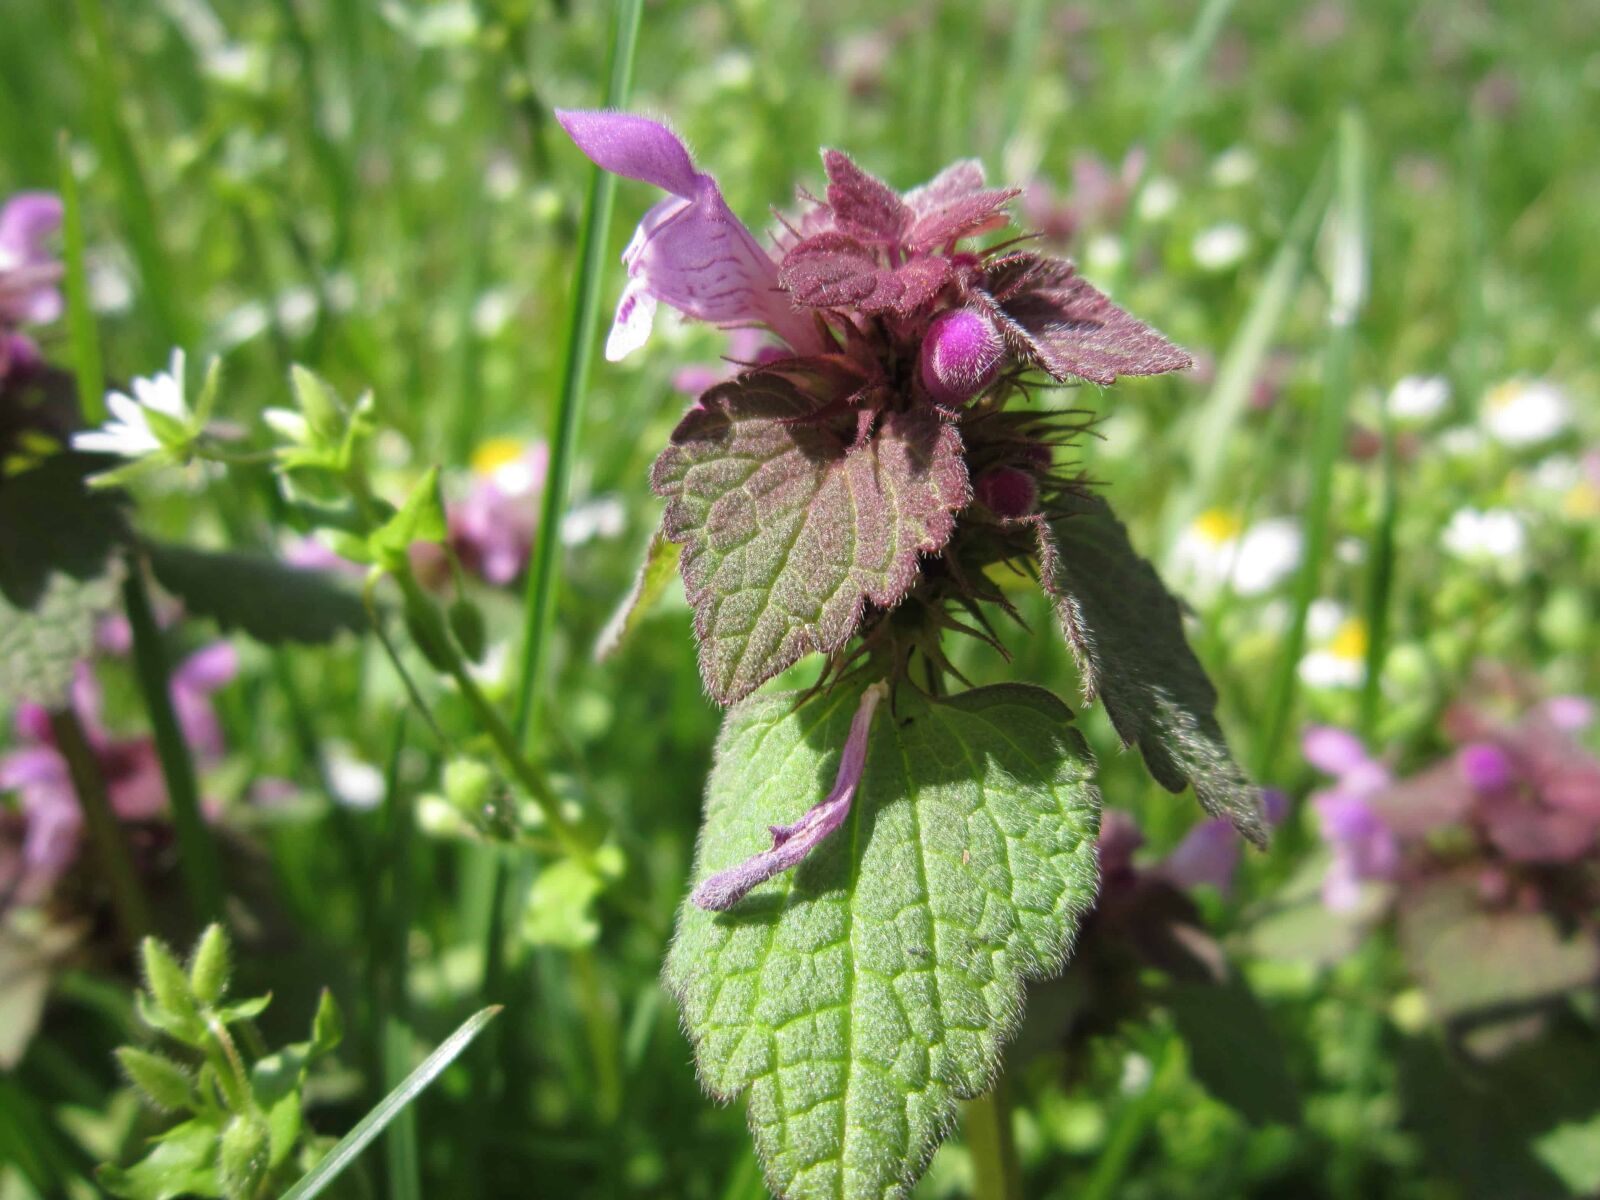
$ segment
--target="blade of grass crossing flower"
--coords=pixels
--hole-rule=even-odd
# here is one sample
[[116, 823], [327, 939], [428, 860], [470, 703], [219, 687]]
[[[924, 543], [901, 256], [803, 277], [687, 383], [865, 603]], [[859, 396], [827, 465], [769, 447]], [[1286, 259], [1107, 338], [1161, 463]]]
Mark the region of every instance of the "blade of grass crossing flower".
[[1187, 481], [1168, 504], [1162, 537], [1163, 559], [1170, 571], [1172, 552], [1182, 531], [1213, 499], [1235, 429], [1246, 410], [1250, 392], [1276, 332], [1302, 279], [1308, 243], [1328, 200], [1329, 174], [1326, 165], [1318, 174], [1291, 220], [1245, 317], [1228, 345], [1210, 392], [1195, 413], [1190, 426]]
[[69, 348], [77, 385], [80, 412], [86, 425], [97, 425], [104, 421], [106, 414], [104, 399], [104, 370], [95, 322], [89, 299], [84, 250], [84, 236], [80, 190], [71, 159], [69, 140], [64, 132], [59, 139], [59, 185], [63, 206], [63, 240]]
[[462, 1025], [339, 1141], [319, 1163], [284, 1194], [283, 1200], [308, 1200], [321, 1194], [388, 1125], [393, 1121], [464, 1051], [483, 1029], [501, 1010], [498, 1005], [477, 1012]]
[[1325, 355], [1324, 386], [1309, 447], [1307, 497], [1302, 520], [1302, 557], [1295, 581], [1290, 619], [1268, 694], [1265, 731], [1257, 747], [1256, 778], [1272, 780], [1292, 714], [1309, 609], [1316, 597], [1331, 538], [1332, 469], [1343, 445], [1349, 399], [1351, 364], [1356, 334], [1355, 323], [1365, 299], [1367, 236], [1365, 224], [1365, 146], [1362, 122], [1351, 112], [1341, 118], [1337, 151], [1336, 202], [1329, 215], [1329, 326]]
[[1388, 649], [1392, 596], [1395, 577], [1395, 534], [1398, 511], [1398, 488], [1393, 429], [1386, 411], [1380, 411], [1381, 452], [1380, 463], [1380, 508], [1369, 550], [1369, 562], [1364, 605], [1368, 641], [1360, 706], [1359, 727], [1363, 737], [1370, 741], [1375, 731], [1381, 697], [1381, 675]]
[[[533, 714], [539, 673], [552, 616], [560, 543], [560, 523], [567, 501], [583, 399], [587, 391], [599, 320], [599, 305], [608, 266], [608, 235], [617, 177], [596, 167], [592, 170], [580, 250], [580, 272], [572, 306], [561, 386], [554, 415], [547, 475], [526, 595], [522, 648], [513, 729], [519, 742], [525, 740]], [[619, 110], [628, 103], [643, 0], [619, 0], [606, 107]]]
[[132, 633], [134, 663], [143, 702], [150, 721], [180, 849], [180, 866], [196, 916], [203, 922], [222, 919], [222, 891], [216, 847], [200, 811], [199, 790], [195, 767], [172, 704], [168, 664], [139, 563], [132, 565], [123, 584], [124, 604]]
[[130, 948], [152, 929], [151, 909], [138, 876], [120, 824], [110, 804], [103, 778], [79, 716], [69, 707], [50, 714], [51, 731], [56, 746], [67, 765], [74, 792], [78, 800], [90, 840], [98, 856], [117, 919]]

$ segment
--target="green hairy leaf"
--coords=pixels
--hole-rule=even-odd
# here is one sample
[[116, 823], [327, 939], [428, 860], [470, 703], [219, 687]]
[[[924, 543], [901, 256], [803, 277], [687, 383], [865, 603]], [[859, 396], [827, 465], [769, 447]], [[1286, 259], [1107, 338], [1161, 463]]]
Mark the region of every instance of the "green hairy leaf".
[[[1057, 973], [1095, 890], [1099, 796], [1092, 782], [1093, 762], [1061, 701], [1038, 688], [1004, 684], [933, 702], [903, 684], [873, 724], [864, 774], [848, 821], [799, 868], [765, 883], [729, 911], [717, 915], [685, 903], [664, 977], [682, 1006], [705, 1086], [723, 1100], [749, 1090], [750, 1124], [773, 1191], [790, 1200], [903, 1197], [954, 1120], [956, 1101], [982, 1093], [995, 1079], [1001, 1048], [1020, 1020], [1024, 980]], [[840, 688], [796, 709], [796, 693], [757, 697], [730, 711], [719, 744], [694, 873], [697, 882], [768, 846], [772, 823], [793, 821], [829, 789], [860, 690]]]
[[1099, 696], [1124, 744], [1138, 744], [1151, 775], [1164, 787], [1177, 793], [1190, 784], [1207, 813], [1228, 819], [1250, 841], [1265, 846], [1266, 836], [1259, 794], [1232, 757], [1214, 714], [1217, 694], [1185, 638], [1180, 607], [1150, 564], [1133, 549], [1124, 526], [1098, 496], [1067, 496], [1040, 530], [1041, 576], [1077, 660], [1089, 701]]
[[213, 618], [223, 629], [237, 629], [262, 642], [274, 645], [282, 642], [323, 643], [345, 630], [358, 631], [366, 627], [366, 614], [358, 596], [327, 572], [292, 567], [263, 555], [205, 551], [158, 543], [147, 548], [148, 559], [157, 579], [165, 589], [183, 601], [188, 611]]
[[105, 460], [78, 454], [57, 454], [30, 469], [0, 478], [0, 695], [11, 701], [26, 699], [54, 708], [64, 703], [75, 663], [91, 654], [97, 618], [117, 603], [124, 565], [119, 550], [127, 534], [120, 503], [113, 494], [89, 491], [83, 480]]
[[695, 610], [702, 673], [708, 690], [723, 704], [738, 700], [809, 652], [838, 650], [856, 630], [868, 603], [887, 608], [899, 603], [918, 579], [920, 555], [940, 551], [952, 533], [955, 514], [971, 496], [958, 433], [925, 410], [885, 414], [872, 437], [855, 445], [853, 415], [842, 431], [828, 421], [821, 405], [781, 377], [768, 373], [733, 381], [707, 392], [679, 425], [654, 468], [652, 485], [666, 500], [664, 535], [684, 546], [682, 569], [688, 599]]
[[597, 640], [594, 655], [597, 662], [605, 662], [634, 634], [643, 620], [662, 599], [679, 567], [682, 549], [658, 530], [651, 538], [634, 583], [628, 595], [610, 619]]

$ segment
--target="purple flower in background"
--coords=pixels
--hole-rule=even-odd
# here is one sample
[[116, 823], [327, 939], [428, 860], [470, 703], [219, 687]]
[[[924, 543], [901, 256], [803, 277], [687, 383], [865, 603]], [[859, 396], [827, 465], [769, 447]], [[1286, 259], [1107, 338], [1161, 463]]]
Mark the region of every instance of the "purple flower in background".
[[617, 362], [648, 339], [658, 301], [690, 317], [723, 326], [757, 325], [767, 328], [800, 353], [816, 352], [822, 345], [812, 317], [798, 310], [779, 288], [778, 263], [729, 209], [714, 178], [696, 171], [683, 142], [665, 125], [636, 115], [613, 112], [557, 110], [556, 117], [581, 150], [600, 168], [659, 187], [670, 195], [645, 213], [623, 257], [629, 276], [606, 347], [606, 358]]
[[13, 371], [30, 369], [38, 364], [37, 349], [17, 328], [26, 324], [46, 324], [59, 318], [64, 304], [58, 285], [63, 270], [44, 246], [60, 225], [62, 213], [60, 201], [54, 196], [43, 192], [22, 192], [11, 198], [0, 210], [0, 380]]
[[1203, 885], [1213, 886], [1224, 896], [1229, 895], [1240, 858], [1240, 836], [1229, 820], [1215, 818], [1202, 821], [1191, 828], [1179, 844], [1155, 870], [1156, 874], [1185, 891]]
[[793, 824], [771, 826], [772, 847], [704, 881], [693, 893], [693, 903], [704, 909], [720, 911], [731, 907], [762, 882], [796, 866], [846, 821], [864, 770], [872, 719], [879, 703], [887, 694], [887, 685], [880, 683], [869, 686], [863, 694], [849, 730], [832, 791]]
[[[82, 816], [66, 762], [56, 745], [48, 712], [36, 704], [22, 703], [15, 712], [16, 748], [0, 759], [0, 790], [17, 792], [21, 817], [21, 853], [13, 865], [17, 877], [0, 881], [0, 891], [13, 892], [26, 903], [39, 900], [76, 859], [82, 835]], [[153, 739], [148, 737], [120, 738], [106, 731], [100, 720], [100, 690], [87, 663], [78, 665], [70, 705], [83, 726], [116, 816], [127, 821], [148, 821], [166, 809], [166, 792]], [[208, 697], [235, 676], [238, 664], [232, 646], [219, 642], [190, 655], [171, 675], [172, 700], [185, 738], [202, 764], [215, 762], [223, 754], [222, 734]]]
[[1400, 863], [1399, 841], [1371, 801], [1393, 781], [1388, 768], [1370, 757], [1360, 739], [1347, 731], [1328, 726], [1312, 727], [1303, 737], [1302, 750], [1309, 763], [1335, 778], [1335, 785], [1311, 797], [1318, 818], [1321, 835], [1332, 851], [1333, 861], [1323, 883], [1323, 901], [1331, 911], [1348, 911], [1358, 904], [1362, 882], [1394, 878]]
[[548, 463], [548, 448], [542, 443], [527, 445], [508, 439], [497, 439], [479, 448], [473, 458], [474, 478], [469, 491], [462, 499], [446, 504], [450, 542], [465, 568], [494, 585], [506, 585], [518, 577], [526, 566], [538, 526], [541, 495]]
[[740, 327], [730, 332], [726, 356], [720, 362], [691, 364], [674, 373], [673, 388], [695, 399], [717, 384], [731, 379], [742, 370], [771, 363], [788, 356], [789, 352], [773, 343], [763, 330], [752, 327]]

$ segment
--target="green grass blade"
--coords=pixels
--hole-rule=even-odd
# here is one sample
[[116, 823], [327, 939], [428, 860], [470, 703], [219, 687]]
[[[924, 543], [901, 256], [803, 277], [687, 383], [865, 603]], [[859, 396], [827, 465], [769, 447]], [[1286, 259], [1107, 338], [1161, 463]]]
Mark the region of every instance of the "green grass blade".
[[1329, 323], [1323, 389], [1309, 450], [1308, 494], [1302, 522], [1302, 557], [1295, 583], [1291, 614], [1268, 696], [1265, 733], [1257, 748], [1257, 778], [1272, 780], [1291, 719], [1310, 606], [1316, 598], [1331, 539], [1332, 469], [1343, 447], [1350, 393], [1350, 373], [1356, 334], [1355, 322], [1364, 303], [1368, 254], [1365, 214], [1365, 137], [1359, 117], [1347, 112], [1340, 123], [1337, 157], [1337, 201], [1331, 213]]
[[[551, 621], [559, 555], [561, 517], [566, 506], [583, 400], [586, 394], [598, 327], [600, 298], [606, 282], [608, 236], [615, 191], [615, 177], [597, 168], [593, 168], [580, 249], [580, 269], [567, 340], [561, 388], [554, 416], [548, 468], [535, 547], [528, 582], [513, 730], [519, 741], [525, 740], [533, 712], [538, 675]], [[618, 0], [618, 13], [606, 107], [625, 108], [629, 98], [643, 0]]]
[[105, 419], [104, 370], [94, 315], [90, 304], [85, 261], [85, 246], [80, 189], [72, 165], [68, 137], [63, 133], [59, 139], [60, 191], [63, 207], [63, 239], [69, 349], [76, 380], [80, 411], [86, 425], [98, 425]]
[[482, 1030], [501, 1010], [500, 1006], [492, 1006], [478, 1012], [462, 1025], [337, 1143], [326, 1157], [284, 1194], [283, 1200], [307, 1200], [321, 1194], [388, 1125], [399, 1116], [436, 1077], [460, 1055]]
[[1310, 238], [1325, 210], [1328, 197], [1328, 172], [1324, 167], [1309, 188], [1281, 240], [1255, 298], [1227, 348], [1208, 396], [1195, 413], [1188, 438], [1187, 482], [1168, 505], [1162, 541], [1164, 559], [1169, 557], [1181, 531], [1211, 502], [1237, 426], [1247, 407], [1251, 388], [1302, 277]]

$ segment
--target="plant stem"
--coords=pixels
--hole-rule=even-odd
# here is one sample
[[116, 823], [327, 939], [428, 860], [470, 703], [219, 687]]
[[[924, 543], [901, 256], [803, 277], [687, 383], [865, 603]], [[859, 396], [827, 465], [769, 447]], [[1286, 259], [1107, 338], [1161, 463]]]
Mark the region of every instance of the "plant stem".
[[[580, 270], [571, 315], [561, 387], [553, 419], [549, 465], [541, 506], [541, 513], [526, 592], [522, 652], [512, 727], [518, 744], [526, 740], [535, 707], [539, 673], [550, 629], [557, 572], [561, 520], [567, 501], [583, 398], [586, 394], [598, 323], [599, 305], [616, 181], [613, 174], [593, 168], [580, 246]], [[612, 49], [610, 77], [605, 103], [608, 108], [623, 108], [628, 103], [643, 0], [618, 0], [617, 22]]]
[[78, 715], [70, 707], [50, 713], [50, 722], [54, 743], [66, 762], [91, 841], [97, 853], [119, 923], [130, 946], [135, 944], [152, 929], [149, 904], [140, 884], [131, 856], [123, 839], [120, 825], [111, 807], [103, 777]]
[[132, 632], [133, 656], [142, 697], [150, 721], [180, 849], [180, 866], [194, 911], [201, 922], [223, 918], [223, 894], [215, 846], [200, 810], [199, 791], [194, 765], [172, 705], [169, 673], [160, 633], [152, 611], [140, 564], [134, 562], [123, 583], [124, 604]]
[[1023, 1196], [1020, 1166], [1017, 1156], [1004, 1082], [1002, 1078], [986, 1093], [967, 1102], [963, 1116], [963, 1132], [974, 1166], [974, 1200], [1019, 1200]]
[[60, 188], [63, 205], [63, 239], [69, 344], [76, 380], [80, 412], [85, 423], [91, 426], [101, 423], [106, 415], [103, 386], [104, 371], [92, 307], [90, 302], [85, 264], [85, 242], [79, 186], [71, 161], [69, 140], [63, 132], [59, 138]]

